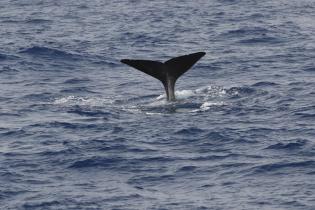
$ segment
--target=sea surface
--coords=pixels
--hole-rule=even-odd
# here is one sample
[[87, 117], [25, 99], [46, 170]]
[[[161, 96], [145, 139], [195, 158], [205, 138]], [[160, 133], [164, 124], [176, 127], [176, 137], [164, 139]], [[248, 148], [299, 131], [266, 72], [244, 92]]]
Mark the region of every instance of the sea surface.
[[[46, 210], [53, 209], [102, 209], [129, 210], [134, 209], [175, 210], [232, 210], [315, 210], [315, 0], [194, 0], [155, 1], [135, 0], [53, 0], [0, 0], [0, 209]], [[195, 66], [178, 80], [176, 87], [177, 102], [166, 102], [163, 85], [158, 80], [120, 63], [120, 59], [147, 59], [165, 61], [173, 57], [192, 53], [202, 51], [207, 53]]]

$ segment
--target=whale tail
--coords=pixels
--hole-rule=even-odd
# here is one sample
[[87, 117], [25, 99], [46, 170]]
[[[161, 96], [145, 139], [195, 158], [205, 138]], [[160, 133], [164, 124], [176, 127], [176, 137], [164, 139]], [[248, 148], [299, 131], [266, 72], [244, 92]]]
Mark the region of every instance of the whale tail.
[[185, 55], [173, 58], [163, 63], [158, 61], [146, 60], [138, 60], [122, 59], [121, 62], [141, 71], [159, 80], [163, 83], [166, 93], [168, 101], [175, 100], [175, 96], [174, 92], [176, 80], [183, 74], [187, 71], [202, 57], [207, 53], [204, 52], [198, 52], [193, 54]]

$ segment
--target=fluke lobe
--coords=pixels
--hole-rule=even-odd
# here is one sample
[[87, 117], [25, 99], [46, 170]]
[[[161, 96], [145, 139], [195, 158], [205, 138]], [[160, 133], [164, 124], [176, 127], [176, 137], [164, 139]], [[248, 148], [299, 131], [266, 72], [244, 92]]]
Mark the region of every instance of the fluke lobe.
[[161, 81], [164, 85], [168, 101], [175, 101], [175, 95], [174, 91], [176, 82], [179, 77], [187, 71], [202, 57], [207, 53], [204, 52], [198, 52], [193, 54], [185, 55], [173, 58], [163, 63], [158, 61], [146, 60], [140, 60], [122, 59], [121, 62], [141, 71]]

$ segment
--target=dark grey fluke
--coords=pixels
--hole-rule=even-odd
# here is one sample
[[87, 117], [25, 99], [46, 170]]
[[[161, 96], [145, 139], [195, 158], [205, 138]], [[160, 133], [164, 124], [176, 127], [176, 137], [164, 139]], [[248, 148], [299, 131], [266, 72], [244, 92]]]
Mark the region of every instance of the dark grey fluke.
[[202, 57], [207, 53], [204, 52], [198, 52], [193, 54], [185, 55], [173, 58], [163, 63], [158, 61], [146, 60], [138, 60], [122, 59], [121, 62], [152, 76], [153, 77], [161, 81], [164, 85], [168, 101], [175, 101], [175, 94], [174, 92], [175, 88], [175, 84], [178, 78], [187, 71]]

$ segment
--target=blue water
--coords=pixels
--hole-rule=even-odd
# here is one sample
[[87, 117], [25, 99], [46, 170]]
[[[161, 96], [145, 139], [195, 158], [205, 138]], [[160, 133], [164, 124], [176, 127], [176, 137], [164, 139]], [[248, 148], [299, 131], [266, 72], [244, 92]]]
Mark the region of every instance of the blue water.
[[[171, 1], [117, 0], [109, 1], [89, 0], [0, 0], [0, 209], [214, 209], [315, 210], [315, 2], [311, 0], [271, 0], [255, 1], [251, 0]], [[204, 50], [207, 54], [194, 67], [178, 80], [176, 88], [177, 102], [167, 103], [161, 82], [118, 62], [122, 58], [166, 60], [176, 56], [192, 53]]]

